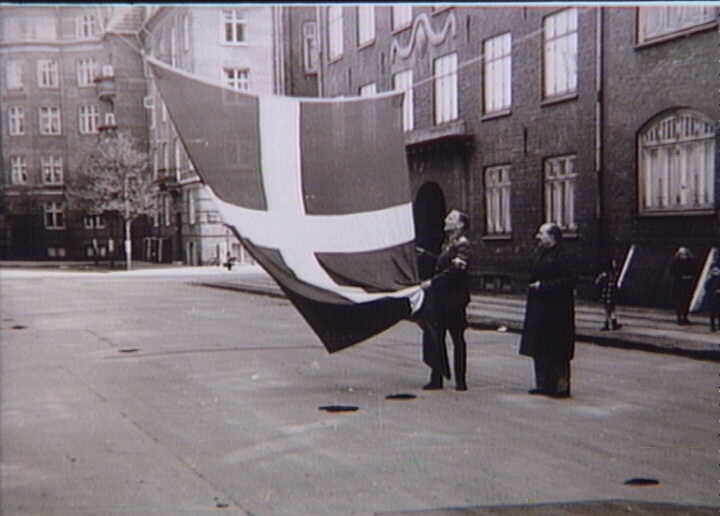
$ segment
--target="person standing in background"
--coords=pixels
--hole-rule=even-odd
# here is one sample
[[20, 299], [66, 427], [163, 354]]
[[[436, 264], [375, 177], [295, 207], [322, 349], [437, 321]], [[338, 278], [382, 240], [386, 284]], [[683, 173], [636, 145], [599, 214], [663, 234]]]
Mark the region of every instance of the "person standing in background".
[[672, 296], [677, 318], [677, 325], [687, 325], [691, 324], [688, 318], [689, 307], [693, 289], [696, 271], [696, 266], [694, 258], [690, 250], [686, 247], [680, 247], [673, 257], [670, 267], [670, 273], [673, 279], [672, 292]]

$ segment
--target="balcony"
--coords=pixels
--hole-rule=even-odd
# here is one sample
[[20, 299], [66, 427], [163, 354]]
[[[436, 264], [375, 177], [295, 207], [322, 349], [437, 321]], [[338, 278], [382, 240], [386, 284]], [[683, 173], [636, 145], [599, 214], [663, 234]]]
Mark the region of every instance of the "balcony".
[[473, 139], [473, 135], [468, 133], [463, 119], [457, 120], [426, 128], [418, 128], [405, 134], [405, 145], [409, 148], [416, 148], [427, 144], [444, 143], [465, 143], [469, 142]]
[[100, 100], [112, 101], [116, 94], [115, 74], [112, 65], [104, 65], [102, 69], [102, 73], [95, 78], [96, 91], [97, 95]]

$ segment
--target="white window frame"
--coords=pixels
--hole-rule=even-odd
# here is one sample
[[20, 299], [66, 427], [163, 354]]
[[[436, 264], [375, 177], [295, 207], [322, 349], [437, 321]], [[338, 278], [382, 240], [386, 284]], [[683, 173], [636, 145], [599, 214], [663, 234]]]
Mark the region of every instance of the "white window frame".
[[174, 156], [175, 164], [176, 178], [179, 182], [180, 178], [180, 175], [182, 167], [182, 150], [183, 152], [181, 141], [179, 138], [174, 138]]
[[186, 52], [190, 50], [190, 29], [191, 31], [190, 22], [190, 16], [186, 13], [183, 17], [183, 50]]
[[511, 192], [510, 169], [509, 165], [486, 167], [484, 175], [486, 222], [486, 234], [490, 236], [506, 236], [512, 234], [511, 211]]
[[23, 79], [22, 75], [23, 69], [23, 62], [16, 59], [7, 61], [5, 72], [6, 74], [6, 84], [8, 90], [23, 90]]
[[80, 134], [98, 134], [99, 118], [99, 107], [96, 105], [80, 105], [78, 109], [78, 116], [79, 130]]
[[12, 106], [8, 108], [8, 134], [11, 136], [25, 135], [25, 111], [23, 106]]
[[407, 132], [414, 129], [414, 100], [413, 77], [413, 69], [409, 69], [393, 74], [393, 89], [405, 92], [403, 102], [403, 130]]
[[194, 194], [194, 190], [187, 190], [188, 214], [188, 224], [193, 225], [197, 223], [197, 213], [196, 200]]
[[639, 43], [643, 43], [671, 36], [685, 31], [694, 27], [711, 23], [716, 19], [718, 7], [714, 5], [669, 5], [667, 6], [643, 6], [637, 8], [638, 24], [638, 32], [637, 39]]
[[38, 85], [41, 88], [56, 88], [59, 86], [58, 63], [57, 61], [49, 59], [41, 59], [37, 61]]
[[170, 30], [170, 36], [169, 34], [170, 42], [170, 59], [171, 63], [170, 63], [172, 67], [177, 67], [178, 63], [177, 40], [177, 28], [173, 25]]
[[433, 63], [434, 87], [434, 120], [436, 125], [458, 119], [458, 82], [457, 53], [451, 53], [435, 59]]
[[343, 45], [343, 5], [332, 5], [327, 7], [328, 27], [328, 42], [329, 58], [330, 62], [340, 59], [343, 55], [344, 50]]
[[394, 31], [403, 29], [409, 27], [412, 23], [412, 6], [410, 5], [400, 4], [402, 5], [393, 5], [391, 14], [392, 22], [392, 30]]
[[314, 21], [306, 21], [302, 23], [303, 43], [303, 63], [305, 74], [315, 74], [318, 72], [319, 64], [319, 53], [317, 31], [317, 22], [313, 20]]
[[369, 83], [362, 86], [358, 89], [359, 96], [363, 97], [368, 96], [372, 96], [377, 94], [377, 86], [375, 82]]
[[43, 204], [44, 216], [44, 225], [45, 229], [54, 230], [65, 229], [64, 208], [63, 202], [57, 201], [48, 201]]
[[82, 58], [77, 60], [77, 81], [79, 87], [89, 87], [94, 85], [94, 81], [97, 75], [97, 64], [93, 56], [88, 58]]
[[79, 39], [91, 39], [95, 36], [97, 27], [96, 23], [96, 19], [95, 15], [91, 14], [84, 14], [76, 17], [76, 37]]
[[244, 11], [240, 9], [230, 8], [223, 8], [220, 13], [221, 19], [221, 42], [225, 45], [243, 45], [247, 44], [247, 20]]
[[86, 214], [83, 219], [85, 229], [101, 229], [105, 228], [105, 224], [104, 217], [100, 214]]
[[638, 181], [639, 187], [638, 206], [640, 214], [660, 214], [670, 212], [687, 212], [713, 210], [715, 206], [715, 151], [716, 145], [714, 125], [710, 118], [691, 110], [678, 110], [654, 119], [638, 136]]
[[483, 85], [484, 101], [483, 106], [485, 114], [490, 114], [509, 111], [512, 103], [512, 42], [511, 33], [509, 32], [486, 40], [483, 44]]
[[249, 91], [250, 87], [250, 69], [246, 67], [223, 67], [223, 80], [226, 85], [238, 91]]
[[64, 181], [64, 175], [63, 160], [62, 156], [52, 155], [41, 157], [41, 171], [43, 184], [48, 185], [62, 185]]
[[39, 133], [42, 135], [62, 135], [62, 126], [61, 115], [59, 107], [53, 106], [41, 106], [38, 108], [39, 118]]
[[165, 221], [165, 226], [171, 226], [172, 221], [171, 220], [171, 199], [169, 195], [165, 195], [163, 199], [164, 204], [163, 209]]
[[11, 184], [27, 184], [28, 180], [28, 168], [26, 156], [17, 155], [10, 157], [11, 173]]
[[376, 37], [375, 6], [373, 5], [359, 5], [357, 8], [357, 30], [358, 46], [361, 47], [366, 46], [374, 42]]
[[559, 97], [573, 94], [577, 92], [578, 32], [578, 8], [572, 7], [547, 16], [543, 22], [543, 98]]
[[575, 195], [578, 174], [576, 168], [576, 154], [547, 158], [544, 163], [544, 186], [545, 208], [545, 222], [555, 222], [561, 229], [573, 232], [577, 230], [575, 211], [576, 206]]

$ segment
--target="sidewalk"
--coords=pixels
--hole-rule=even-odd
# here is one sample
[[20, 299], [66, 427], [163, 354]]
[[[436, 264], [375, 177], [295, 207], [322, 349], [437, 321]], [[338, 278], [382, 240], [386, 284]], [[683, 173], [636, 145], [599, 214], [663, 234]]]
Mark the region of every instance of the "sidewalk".
[[[660, 309], [628, 306], [618, 306], [618, 316], [623, 328], [613, 331], [601, 331], [604, 321], [604, 310], [599, 304], [577, 301], [576, 306], [576, 328], [577, 340], [592, 342], [598, 345], [667, 353], [707, 360], [720, 360], [720, 332], [714, 333], [709, 332], [708, 316], [704, 314], [691, 314], [691, 326], [677, 326], [673, 311]], [[521, 332], [525, 307], [525, 297], [516, 295], [473, 294], [468, 310], [468, 317], [471, 327], [501, 331]], [[207, 286], [280, 297], [285, 296], [275, 282], [264, 271], [257, 269], [244, 274], [228, 276], [227, 280], [202, 282]]]

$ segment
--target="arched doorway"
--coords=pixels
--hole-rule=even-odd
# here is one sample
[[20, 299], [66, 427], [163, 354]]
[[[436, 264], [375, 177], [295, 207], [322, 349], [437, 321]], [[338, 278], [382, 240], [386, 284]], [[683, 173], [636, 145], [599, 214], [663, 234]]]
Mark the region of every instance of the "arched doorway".
[[[443, 222], [446, 212], [446, 204], [444, 195], [438, 184], [433, 182], [429, 182], [422, 185], [417, 194], [413, 206], [413, 211], [417, 245], [435, 255], [439, 254], [444, 237]], [[418, 259], [418, 266], [420, 278], [425, 279], [433, 275], [434, 260], [427, 256], [421, 254]]]

